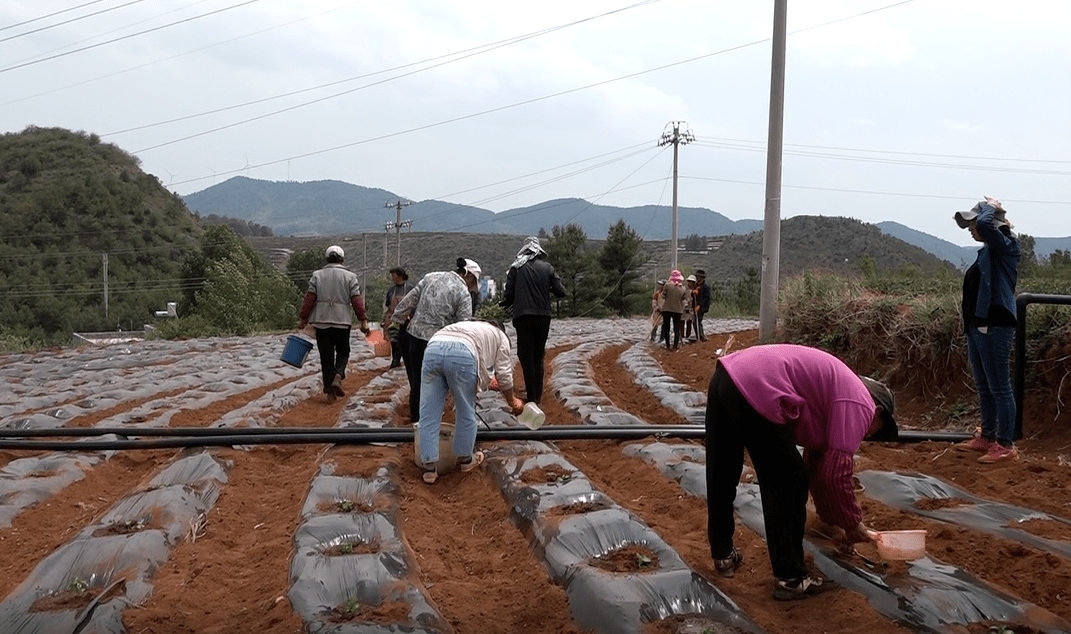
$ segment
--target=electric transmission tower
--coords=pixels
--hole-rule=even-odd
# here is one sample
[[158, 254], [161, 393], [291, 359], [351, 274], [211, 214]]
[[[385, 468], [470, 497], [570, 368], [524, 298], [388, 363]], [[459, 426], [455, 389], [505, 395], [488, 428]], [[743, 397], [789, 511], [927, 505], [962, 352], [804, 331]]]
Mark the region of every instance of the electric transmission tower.
[[[676, 121], [668, 123], [658, 143], [659, 148], [673, 143], [673, 172], [672, 195], [672, 237], [671, 241], [672, 259], [671, 271], [677, 269], [678, 241], [678, 197], [677, 192], [678, 170], [678, 150], [680, 145], [690, 143], [696, 139], [690, 130], [681, 131], [681, 125], [687, 126], [687, 122]], [[672, 130], [668, 129], [672, 125]]]
[[385, 223], [385, 230], [389, 231], [394, 228], [396, 235], [397, 254], [396, 257], [396, 266], [400, 266], [400, 230], [403, 226], [408, 229], [412, 223], [412, 219], [401, 220], [401, 212], [402, 208], [411, 205], [411, 201], [404, 202], [400, 199], [393, 203], [386, 203], [385, 208], [396, 208], [396, 220]]

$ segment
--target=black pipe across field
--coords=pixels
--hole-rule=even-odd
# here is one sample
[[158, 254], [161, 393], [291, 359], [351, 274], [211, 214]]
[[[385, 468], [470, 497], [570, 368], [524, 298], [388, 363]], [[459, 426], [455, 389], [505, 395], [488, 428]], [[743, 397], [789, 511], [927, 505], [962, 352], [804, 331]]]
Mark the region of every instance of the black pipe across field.
[[[155, 449], [266, 444], [357, 444], [414, 442], [414, 431], [410, 428], [149, 428], [142, 429], [109, 428], [61, 428], [48, 430], [0, 430], [0, 449], [80, 451], [132, 449]], [[632, 440], [651, 436], [673, 438], [705, 438], [704, 427], [699, 425], [648, 425], [626, 426], [552, 425], [535, 430], [521, 428], [479, 429], [476, 438], [481, 441], [530, 440], [546, 441], [561, 440], [593, 440], [597, 439]], [[923, 432], [901, 431], [900, 442], [919, 442], [923, 441], [956, 442], [971, 438], [972, 434], [953, 432]], [[124, 438], [113, 440], [66, 441], [54, 440], [24, 440], [31, 437], [92, 437], [115, 434]]]

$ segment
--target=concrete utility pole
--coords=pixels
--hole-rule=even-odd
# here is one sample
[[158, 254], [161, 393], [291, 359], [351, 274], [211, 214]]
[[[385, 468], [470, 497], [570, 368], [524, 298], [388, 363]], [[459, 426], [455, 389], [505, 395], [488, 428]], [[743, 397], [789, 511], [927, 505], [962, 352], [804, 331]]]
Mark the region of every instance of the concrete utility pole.
[[400, 266], [400, 230], [403, 226], [407, 228], [411, 226], [413, 220], [407, 219], [403, 222], [401, 219], [401, 212], [402, 208], [411, 205], [411, 202], [402, 202], [400, 199], [394, 203], [386, 203], [385, 208], [395, 208], [397, 214], [396, 221], [384, 223], [387, 231], [394, 229], [396, 233], [397, 253], [396, 266]]
[[672, 131], [664, 130], [658, 145], [662, 147], [672, 143], [674, 148], [673, 161], [672, 206], [672, 237], [671, 242], [672, 256], [671, 270], [677, 270], [678, 243], [678, 199], [677, 192], [678, 170], [678, 151], [680, 143], [686, 144], [695, 140], [694, 136], [690, 131], [680, 132], [680, 124], [687, 125], [686, 122], [674, 121], [666, 126], [672, 125]]
[[774, 31], [772, 41], [772, 62], [768, 140], [762, 263], [760, 286], [759, 337], [762, 342], [772, 341], [776, 334], [777, 319], [776, 306], [778, 294], [782, 158], [787, 9], [787, 0], [775, 0], [774, 13]]
[[103, 256], [103, 274], [104, 306], [105, 317], [108, 317], [109, 310], [108, 275], [108, 255], [106, 252]]

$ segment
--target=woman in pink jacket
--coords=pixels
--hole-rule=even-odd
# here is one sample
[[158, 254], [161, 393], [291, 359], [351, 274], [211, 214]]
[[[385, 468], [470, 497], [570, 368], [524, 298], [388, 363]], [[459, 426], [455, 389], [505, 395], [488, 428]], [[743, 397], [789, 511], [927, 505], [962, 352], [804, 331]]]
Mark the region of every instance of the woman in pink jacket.
[[893, 395], [885, 385], [858, 375], [833, 355], [814, 348], [788, 344], [754, 346], [720, 358], [710, 383], [705, 417], [706, 437], [706, 475], [708, 510], [708, 537], [716, 572], [730, 578], [743, 561], [733, 545], [735, 497], [743, 466], [744, 449], [749, 453], [759, 484], [769, 555], [776, 581], [773, 596], [779, 600], [801, 599], [831, 588], [832, 582], [809, 574], [804, 560], [803, 537], [807, 517], [806, 504], [810, 492], [821, 520], [837, 528], [838, 538], [847, 544], [869, 540], [852, 484], [853, 456], [864, 439], [882, 441], [898, 439]]

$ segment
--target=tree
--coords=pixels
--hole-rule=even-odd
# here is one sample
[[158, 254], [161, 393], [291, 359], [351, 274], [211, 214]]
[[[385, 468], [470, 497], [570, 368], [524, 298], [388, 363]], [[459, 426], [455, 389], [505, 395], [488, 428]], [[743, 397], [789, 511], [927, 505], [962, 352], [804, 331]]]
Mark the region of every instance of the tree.
[[737, 308], [746, 314], [757, 315], [759, 310], [760, 298], [761, 281], [758, 269], [752, 266], [747, 268], [746, 276], [737, 281], [735, 285], [735, 296]]
[[308, 287], [308, 282], [312, 272], [324, 266], [326, 246], [315, 246], [299, 250], [293, 253], [289, 258], [286, 265], [286, 274], [298, 290], [303, 293]]
[[621, 219], [609, 229], [606, 242], [598, 255], [598, 260], [606, 280], [607, 294], [603, 302], [611, 312], [622, 317], [644, 312], [648, 304], [648, 295], [637, 281], [641, 277], [640, 268], [646, 263], [647, 257], [642, 251], [642, 238]]
[[555, 300], [557, 316], [592, 316], [603, 311], [597, 303], [597, 295], [600, 284], [597, 265], [593, 253], [585, 249], [587, 238], [583, 230], [579, 225], [572, 223], [563, 228], [557, 225], [552, 228], [552, 236], [542, 244], [549, 259], [562, 279], [566, 290], [566, 297], [560, 300]]
[[1020, 253], [1019, 273], [1021, 277], [1027, 277], [1033, 274], [1038, 267], [1038, 260], [1036, 256], [1036, 242], [1034, 237], [1026, 234], [1020, 234], [1018, 237], [1020, 244]]
[[705, 251], [706, 247], [706, 240], [697, 234], [694, 233], [687, 236], [684, 241], [684, 248], [686, 251], [699, 252]]
[[247, 242], [239, 237], [226, 224], [207, 228], [202, 238], [200, 250], [190, 255], [183, 264], [184, 288], [192, 289], [192, 297], [187, 300], [186, 313], [212, 325], [222, 334], [246, 335], [259, 330], [274, 330], [291, 328], [294, 324], [301, 293], [290, 280], [259, 255]]

